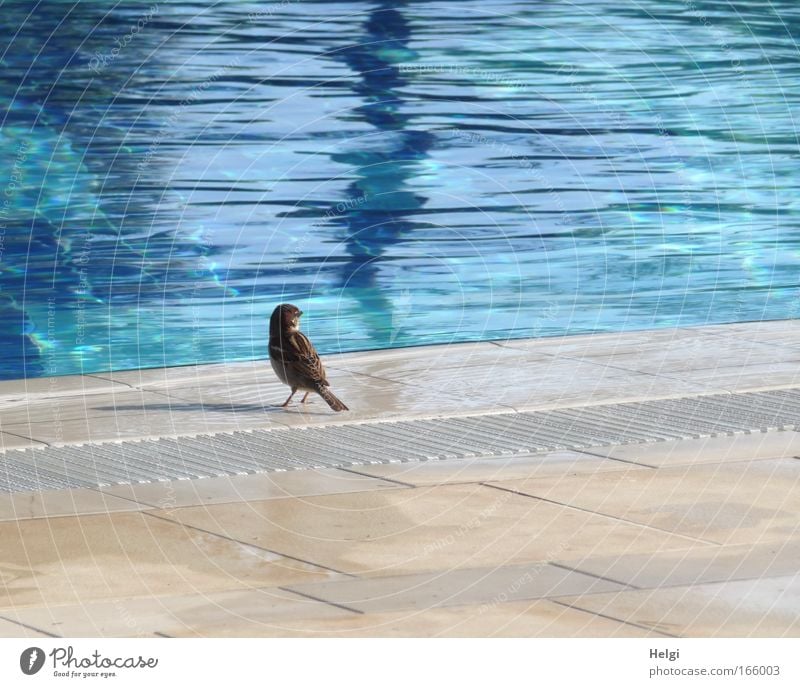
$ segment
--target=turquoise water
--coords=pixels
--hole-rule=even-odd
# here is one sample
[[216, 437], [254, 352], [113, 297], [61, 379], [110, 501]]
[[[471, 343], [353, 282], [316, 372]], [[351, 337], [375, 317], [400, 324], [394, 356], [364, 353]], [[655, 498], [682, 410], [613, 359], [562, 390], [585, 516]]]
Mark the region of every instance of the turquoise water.
[[764, 2], [639, 1], [635, 2], [274, 2], [38, 2], [2, 1], [5, 30], [1, 43], [0, 206], [0, 378], [10, 378], [266, 357], [266, 322], [275, 303], [293, 301], [306, 312], [305, 329], [324, 353], [434, 343], [797, 317], [800, 291], [800, 202], [797, 195], [800, 7], [792, 0]]

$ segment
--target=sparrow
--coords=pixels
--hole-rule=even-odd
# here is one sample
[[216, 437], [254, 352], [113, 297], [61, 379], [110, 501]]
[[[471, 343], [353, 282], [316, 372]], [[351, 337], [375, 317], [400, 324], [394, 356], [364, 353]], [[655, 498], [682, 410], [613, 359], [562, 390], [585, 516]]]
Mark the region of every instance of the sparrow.
[[299, 321], [304, 312], [292, 304], [280, 304], [274, 310], [270, 319], [269, 342], [269, 355], [273, 369], [280, 380], [291, 388], [291, 396], [279, 407], [287, 407], [292, 398], [298, 389], [307, 392], [300, 403], [305, 403], [310, 392], [317, 392], [334, 411], [349, 410], [347, 406], [330, 391], [325, 371], [319, 356], [309, 339], [299, 331]]

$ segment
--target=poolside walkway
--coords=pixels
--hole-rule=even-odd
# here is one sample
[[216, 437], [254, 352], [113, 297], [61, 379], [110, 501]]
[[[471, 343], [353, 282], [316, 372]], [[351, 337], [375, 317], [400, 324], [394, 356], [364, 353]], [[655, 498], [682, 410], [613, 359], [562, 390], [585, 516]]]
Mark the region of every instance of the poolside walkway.
[[[325, 359], [334, 391], [354, 410], [335, 415], [319, 400], [307, 408], [278, 409], [286, 394], [265, 362], [166, 369], [0, 383], [0, 436], [7, 471], [32, 454], [26, 448], [82, 444], [264, 430], [281, 432], [287, 446], [302, 444], [308, 428], [375, 426], [375, 462], [338, 467], [39, 491], [21, 489], [0, 496], [0, 636], [765, 636], [800, 636], [800, 433], [783, 423], [784, 431], [747, 431], [774, 429], [764, 413], [736, 411], [723, 419], [737, 433], [707, 437], [693, 430], [698, 399], [727, 395], [738, 400], [778, 398], [791, 411], [791, 389], [800, 388], [800, 323], [788, 321], [409, 349], [333, 356]], [[652, 425], [653, 438], [700, 436], [647, 443], [606, 442], [563, 449], [480, 453], [449, 460], [380, 464], [380, 456], [397, 449], [378, 432], [390, 422], [419, 423], [422, 451], [432, 418], [514, 417], [567, 408], [576, 417], [611, 405], [677, 399]], [[325, 450], [335, 454], [348, 448], [339, 430], [330, 429]]]

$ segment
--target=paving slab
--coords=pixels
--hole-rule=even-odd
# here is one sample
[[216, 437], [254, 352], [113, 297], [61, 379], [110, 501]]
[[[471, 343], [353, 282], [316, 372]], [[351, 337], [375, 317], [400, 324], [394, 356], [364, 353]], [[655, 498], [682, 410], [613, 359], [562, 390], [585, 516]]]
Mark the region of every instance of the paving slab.
[[[550, 356], [534, 356], [527, 358], [516, 358], [504, 364], [494, 363], [483, 366], [438, 367], [421, 371], [409, 370], [399, 371], [393, 377], [391, 372], [380, 372], [385, 378], [393, 381], [446, 393], [458, 392], [459, 398], [487, 406], [507, 405], [519, 410], [535, 409], [627, 400], [637, 400], [643, 397], [682, 395], [711, 392], [714, 388], [713, 384], [667, 379], [657, 380], [654, 376], [580, 360], [561, 359]], [[520, 379], [526, 379], [524, 384], [519, 383]]]
[[155, 413], [165, 412], [164, 406], [168, 401], [167, 397], [161, 394], [129, 389], [122, 386], [122, 390], [111, 393], [94, 393], [90, 395], [62, 396], [49, 399], [36, 398], [16, 405], [12, 408], [3, 408], [0, 412], [4, 429], [11, 431], [11, 427], [29, 424], [33, 434], [40, 425], [56, 425], [64, 421], [77, 420], [89, 422], [93, 419], [101, 419], [107, 422], [121, 422], [127, 414], [132, 413], [137, 416], [151, 410]]
[[664, 638], [663, 634], [563, 606], [547, 600], [535, 600], [475, 606], [441, 607], [419, 611], [406, 611], [349, 615], [322, 619], [318, 618], [286, 622], [278, 629], [262, 627], [260, 636], [332, 637], [451, 637], [456, 638], [511, 637], [659, 637]]
[[721, 365], [715, 368], [690, 370], [683, 372], [665, 372], [662, 376], [691, 382], [700, 385], [709, 385], [733, 392], [756, 391], [795, 387], [800, 385], [800, 366], [796, 360], [788, 362], [765, 362], [736, 365]]
[[466, 458], [455, 460], [434, 460], [430, 461], [357, 466], [347, 470], [354, 473], [390, 479], [415, 486], [492, 481], [500, 479], [515, 479], [583, 473], [593, 473], [598, 471], [631, 469], [631, 464], [576, 451], [565, 450], [546, 453], [488, 458]]
[[347, 357], [339, 356], [332, 358], [329, 366], [330, 370], [338, 370], [417, 385], [430, 373], [444, 371], [447, 376], [454, 380], [466, 379], [468, 385], [481, 379], [483, 372], [503, 374], [510, 367], [552, 363], [552, 356], [531, 354], [527, 351], [505, 347], [489, 343], [459, 344], [424, 346], [364, 353]]
[[238, 382], [271, 381], [274, 377], [268, 360], [192, 365], [94, 373], [90, 377], [139, 389], [161, 391], [188, 386], [201, 386], [207, 384], [233, 384]]
[[712, 334], [740, 341], [753, 341], [765, 343], [795, 346], [800, 345], [800, 319], [788, 319], [786, 320], [770, 320], [720, 325], [708, 332]]
[[503, 347], [573, 359], [582, 359], [588, 356], [634, 353], [644, 347], [656, 344], [664, 348], [682, 347], [709, 344], [715, 340], [711, 337], [726, 326], [677, 327], [635, 331], [608, 332], [589, 334], [507, 340], [494, 342]]
[[[685, 397], [747, 389], [800, 384], [794, 351], [800, 349], [800, 329], [785, 323], [760, 323], [752, 326], [756, 339], [765, 332], [780, 336], [780, 344], [747, 340], [745, 346], [723, 332], [748, 331], [747, 326], [682, 328], [489, 343], [457, 344], [324, 356], [333, 388], [353, 410], [347, 413], [333, 414], [319, 398], [311, 405], [279, 409], [289, 390], [277, 381], [267, 360], [104, 373], [0, 383], [0, 431], [23, 438], [6, 440], [11, 449], [27, 438], [47, 443], [64, 444], [223, 432], [259, 428], [325, 426], [413, 418], [429, 418], [585, 406], [632, 401]], [[665, 366], [671, 361], [678, 367], [654, 367], [650, 355], [663, 356]], [[708, 362], [720, 350], [725, 367]], [[695, 360], [703, 369], [684, 369], [686, 360]], [[771, 350], [769, 360], [759, 362], [758, 355]]]
[[154, 507], [165, 509], [292, 497], [301, 498], [312, 496], [386, 489], [397, 489], [399, 485], [379, 478], [356, 474], [336, 469], [314, 469], [188, 480], [177, 480], [145, 484], [118, 485], [99, 489], [102, 493], [131, 500], [143, 507]]
[[[514, 350], [492, 342], [467, 342], [417, 346], [350, 353], [331, 357], [330, 368], [353, 371], [380, 377], [375, 371], [382, 369], [400, 371], [409, 369], [426, 370], [434, 368], [464, 367], [489, 364], [493, 365], [505, 360], [522, 359], [529, 355], [526, 351]], [[377, 366], [373, 370], [369, 367], [373, 365]]]
[[54, 446], [122, 441], [132, 441], [157, 437], [191, 436], [203, 434], [228, 433], [256, 428], [283, 427], [281, 423], [275, 422], [272, 417], [273, 411], [252, 408], [246, 412], [221, 408], [208, 408], [179, 401], [174, 402], [167, 398], [160, 398], [140, 405], [136, 402], [116, 409], [110, 404], [94, 409], [101, 411], [97, 415], [76, 419], [49, 421], [39, 415], [36, 422], [4, 425], [5, 431], [29, 437], [38, 442]]
[[368, 614], [398, 610], [420, 610], [442, 606], [475, 605], [492, 605], [513, 601], [620, 590], [626, 586], [611, 581], [550, 565], [546, 561], [533, 564], [450, 570], [432, 573], [389, 577], [375, 577], [296, 585], [287, 588], [310, 597], [345, 606]]
[[492, 404], [490, 400], [472, 396], [462, 396], [433, 387], [423, 388], [343, 371], [338, 376], [328, 375], [332, 390], [351, 410], [337, 413], [331, 411], [323, 400], [315, 395], [309, 397], [310, 403], [301, 404], [302, 394], [298, 393], [287, 409], [276, 407], [285, 401], [289, 393], [288, 388], [278, 383], [269, 384], [270, 393], [253, 391], [253, 385], [192, 387], [183, 387], [169, 391], [170, 399], [190, 403], [189, 407], [214, 409], [223, 407], [253, 411], [252, 401], [259, 397], [268, 418], [277, 424], [294, 427], [341, 425], [379, 419], [434, 417], [482, 412], [509, 412], [513, 408], [499, 404]]
[[[800, 432], [782, 431], [686, 440], [687, 435], [797, 426], [800, 393], [776, 390], [800, 387], [800, 324], [791, 321], [414, 348], [324, 356], [334, 390], [354, 410], [336, 415], [321, 401], [279, 409], [289, 390], [276, 380], [267, 360], [0, 383], [0, 449], [7, 450], [4, 488], [31, 489], [0, 496], [0, 636], [21, 632], [92, 636], [798, 636], [800, 533]], [[170, 482], [44, 492], [35, 486], [36, 453], [43, 467], [92, 470], [91, 457], [68, 449], [23, 450], [34, 441], [58, 444], [104, 444], [102, 468], [130, 481], [148, 478], [150, 466]], [[347, 468], [242, 475], [236, 473], [297, 467], [298, 456], [313, 465], [370, 464]], [[104, 442], [192, 434], [199, 438], [177, 442], [126, 443], [118, 451]], [[377, 465], [384, 453], [395, 460], [463, 455], [460, 459]], [[602, 407], [607, 404], [679, 398], [681, 402]], [[188, 480], [175, 477], [227, 474], [232, 476]], [[769, 394], [735, 395], [764, 388]]]
[[532, 382], [502, 390], [491, 387], [490, 396], [510, 405], [518, 411], [542, 410], [674, 398], [721, 393], [728, 391], [712, 380], [704, 382], [690, 381], [640, 373], [595, 365], [591, 363], [559, 360], [547, 368], [546, 376], [538, 377]]
[[286, 626], [304, 626], [354, 616], [353, 612], [274, 588], [229, 591], [117, 599], [68, 605], [15, 608], [4, 612], [7, 617], [49, 633], [70, 637], [144, 637], [163, 636], [180, 637], [281, 636], [288, 634]]
[[567, 568], [610, 579], [636, 587], [649, 589], [678, 586], [689, 586], [714, 582], [790, 576], [800, 574], [800, 538], [771, 543], [710, 547], [608, 556], [602, 554], [581, 559], [567, 558], [561, 559], [555, 562]]
[[326, 578], [333, 573], [271, 552], [139, 513], [114, 513], [110, 514], [23, 520], [0, 523], [3, 556], [0, 565], [0, 617], [4, 609], [34, 606], [87, 603], [97, 599], [163, 595], [189, 591], [206, 592], [240, 589], [255, 586], [274, 586]]
[[800, 576], [784, 577], [737, 581], [653, 590], [627, 591], [603, 594], [594, 594], [558, 599], [570, 607], [598, 613], [611, 618], [683, 637], [800, 637]]
[[25, 379], [0, 381], [0, 408], [17, 400], [29, 400], [36, 397], [45, 398], [52, 398], [64, 396], [84, 396], [126, 389], [129, 385], [117, 383], [111, 380], [97, 378], [87, 375], [69, 375], [65, 376], [41, 377], [33, 377]]
[[44, 632], [28, 627], [24, 625], [0, 618], [0, 638], [45, 638], [51, 635]]
[[[0, 451], [4, 452], [9, 450], [42, 447], [48, 445], [43, 442], [32, 439], [25, 436], [20, 436], [6, 432], [0, 432]], [[18, 428], [19, 430], [28, 431], [28, 426]]]
[[346, 573], [369, 575], [389, 575], [505, 565], [539, 561], [566, 555], [583, 556], [605, 552], [653, 551], [702, 545], [698, 540], [479, 485], [466, 484], [375, 491], [292, 499], [276, 499], [239, 504], [186, 508], [164, 512], [165, 517], [244, 542], [259, 545]]
[[793, 431], [757, 432], [749, 434], [691, 439], [643, 444], [592, 448], [590, 453], [653, 467], [661, 467], [723, 462], [723, 463], [793, 457], [800, 456], [800, 433]]
[[733, 367], [738, 369], [775, 363], [800, 362], [800, 349], [790, 346], [708, 335], [699, 335], [670, 341], [666, 346], [664, 339], [650, 339], [636, 343], [622, 338], [615, 346], [587, 344], [569, 352], [582, 360], [650, 374], [675, 376], [697, 371], [706, 379], [717, 370], [728, 375]]
[[793, 459], [776, 459], [741, 463], [697, 465], [644, 470], [604, 472], [589, 476], [580, 474], [551, 478], [538, 478], [493, 482], [495, 486], [595, 513], [600, 513], [719, 544], [760, 543], [787, 539], [800, 536], [800, 461]]
[[58, 489], [50, 490], [6, 493], [0, 493], [0, 521], [5, 521], [77, 515], [86, 515], [116, 512], [139, 511], [147, 509], [149, 506], [126, 499], [120, 498], [91, 489]]
[[544, 600], [538, 600], [436, 608], [413, 611], [359, 614], [273, 588], [260, 590], [97, 602], [72, 606], [28, 607], [13, 611], [14, 618], [40, 630], [31, 629], [6, 621], [0, 621], [0, 633], [7, 631], [9, 637], [41, 637], [43, 632], [69, 637], [150, 637], [154, 636], [195, 637], [664, 637], [659, 633]]

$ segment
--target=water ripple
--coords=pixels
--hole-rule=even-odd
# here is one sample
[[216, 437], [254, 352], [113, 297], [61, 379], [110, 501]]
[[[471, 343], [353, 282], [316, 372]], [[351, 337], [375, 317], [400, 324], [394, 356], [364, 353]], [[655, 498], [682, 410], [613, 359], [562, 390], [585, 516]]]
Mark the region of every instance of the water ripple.
[[308, 313], [307, 329], [322, 352], [446, 342], [792, 317], [798, 314], [800, 243], [797, 191], [800, 9], [794, 1], [644, 0], [628, 3], [593, 0], [540, 3], [493, 1], [258, 2], [45, 1], [2, 3], [9, 31], [0, 41], [0, 92], [6, 104], [0, 134], [5, 171], [0, 177], [0, 335], [6, 354], [0, 376], [44, 375], [263, 357], [266, 319], [276, 302], [295, 301]]

